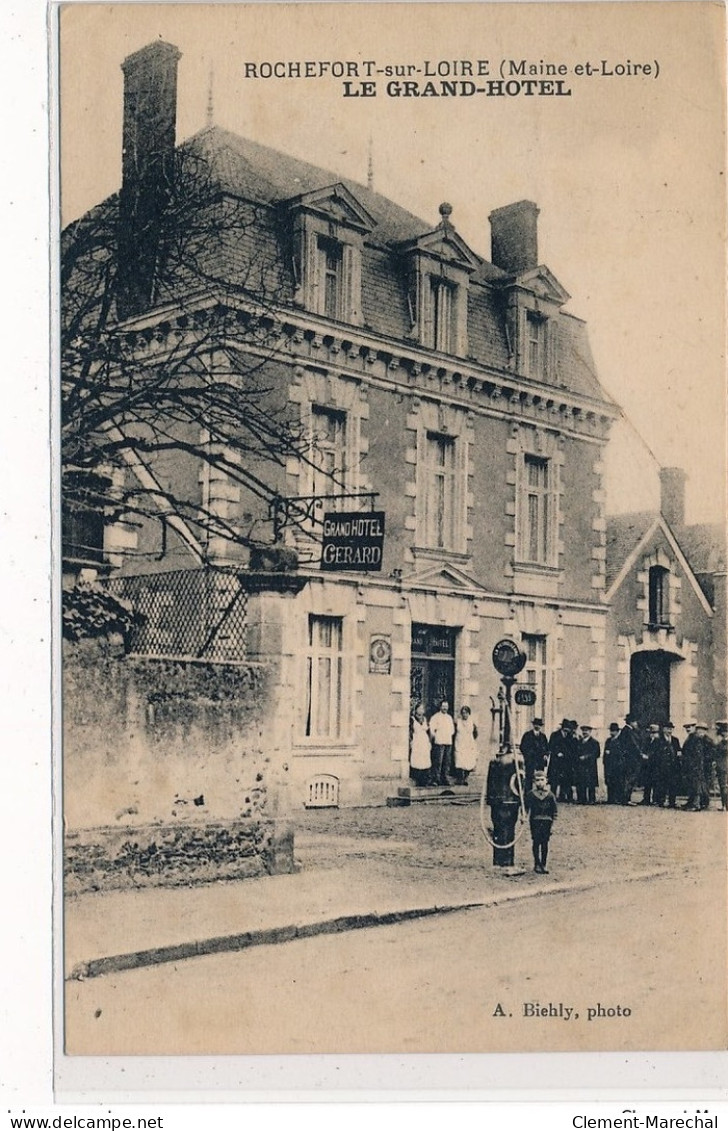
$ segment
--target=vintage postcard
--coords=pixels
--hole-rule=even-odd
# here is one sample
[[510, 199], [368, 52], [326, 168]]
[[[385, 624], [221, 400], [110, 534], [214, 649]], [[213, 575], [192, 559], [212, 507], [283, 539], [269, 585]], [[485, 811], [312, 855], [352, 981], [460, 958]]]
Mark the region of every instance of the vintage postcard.
[[57, 12], [59, 143], [58, 471], [62, 493], [62, 749], [58, 749], [64, 896], [58, 1055], [70, 1073], [75, 1058], [416, 1054], [724, 1052], [728, 1046], [726, 859], [728, 816], [726, 693], [724, 7], [711, 3], [63, 4]]

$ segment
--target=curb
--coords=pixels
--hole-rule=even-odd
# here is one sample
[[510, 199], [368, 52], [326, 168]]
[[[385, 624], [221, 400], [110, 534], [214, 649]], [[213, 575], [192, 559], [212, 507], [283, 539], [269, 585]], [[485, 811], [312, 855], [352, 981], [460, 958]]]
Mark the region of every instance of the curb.
[[665, 868], [620, 878], [555, 884], [528, 891], [504, 893], [483, 900], [422, 907], [382, 913], [374, 912], [348, 915], [306, 924], [275, 927], [154, 948], [101, 958], [77, 964], [65, 980], [84, 980], [104, 975], [198, 957], [240, 951], [251, 947], [276, 944], [301, 939], [405, 922], [421, 918], [467, 910], [488, 908], [541, 896], [585, 891], [601, 885], [622, 882], [637, 882], [669, 875], [672, 870]]
[[481, 901], [410, 909], [381, 913], [374, 912], [348, 915], [307, 924], [268, 928], [232, 935], [222, 936], [102, 958], [79, 964], [73, 968], [66, 980], [82, 980], [106, 974], [195, 957], [241, 950], [256, 946], [275, 944], [319, 935], [330, 934], [383, 925], [389, 925], [423, 917], [482, 907]]

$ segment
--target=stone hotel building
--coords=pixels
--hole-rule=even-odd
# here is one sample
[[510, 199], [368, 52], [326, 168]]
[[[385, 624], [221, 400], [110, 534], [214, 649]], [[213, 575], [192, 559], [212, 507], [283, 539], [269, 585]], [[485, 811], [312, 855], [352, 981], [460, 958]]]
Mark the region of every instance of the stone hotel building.
[[[384, 798], [408, 773], [408, 729], [412, 702], [423, 700], [429, 715], [444, 696], [456, 710], [467, 703], [479, 721], [486, 754], [499, 681], [490, 657], [496, 641], [510, 636], [528, 655], [520, 681], [534, 687], [537, 707], [520, 709], [517, 730], [537, 711], [551, 726], [567, 715], [604, 729], [617, 707], [607, 700], [607, 532], [602, 462], [611, 424], [620, 411], [599, 384], [584, 322], [568, 313], [569, 294], [540, 258], [537, 204], [524, 200], [491, 210], [481, 246], [472, 249], [457, 232], [457, 209], [443, 202], [437, 215], [421, 220], [370, 188], [211, 125], [178, 146], [174, 134], [177, 49], [159, 41], [125, 60], [123, 181], [119, 214], [119, 268], [127, 277], [116, 317], [140, 353], [203, 324], [212, 296], [185, 288], [161, 301], [144, 285], [144, 249], [135, 247], [134, 210], [125, 206], [165, 147], [193, 157], [221, 206], [249, 204], [256, 221], [244, 238], [220, 228], [214, 254], [233, 285], [225, 301], [243, 315], [251, 297], [233, 287], [261, 257], [276, 264], [278, 283], [268, 314], [272, 340], [263, 368], [271, 402], [292, 414], [312, 443], [311, 459], [289, 459], [267, 478], [272, 504], [221, 473], [190, 469], [183, 460], [129, 468], [128, 475], [187, 477], [227, 522], [255, 528], [260, 549], [250, 555], [220, 537], [203, 538], [179, 516], [168, 522], [162, 545], [159, 524], [108, 522], [100, 529], [96, 560], [65, 546], [68, 576], [89, 577], [88, 569], [141, 585], [145, 575], [156, 575], [156, 616], [165, 620], [167, 636], [157, 652], [185, 659], [186, 649], [175, 643], [173, 588], [160, 599], [159, 577], [221, 566], [219, 577], [245, 592], [244, 660], [270, 669], [263, 741], [291, 805], [305, 803], [312, 781], [329, 780], [342, 805]], [[323, 514], [376, 515], [385, 532], [372, 568], [336, 568], [343, 556], [322, 561]]]

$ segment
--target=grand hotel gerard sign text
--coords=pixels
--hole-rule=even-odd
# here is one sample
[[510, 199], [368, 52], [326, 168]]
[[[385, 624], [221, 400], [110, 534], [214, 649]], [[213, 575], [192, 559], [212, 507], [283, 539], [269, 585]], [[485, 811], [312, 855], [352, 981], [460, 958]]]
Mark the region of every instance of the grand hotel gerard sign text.
[[382, 567], [385, 524], [385, 511], [363, 513], [357, 512], [328, 513], [324, 515], [321, 570], [342, 570], [366, 572], [380, 572]]

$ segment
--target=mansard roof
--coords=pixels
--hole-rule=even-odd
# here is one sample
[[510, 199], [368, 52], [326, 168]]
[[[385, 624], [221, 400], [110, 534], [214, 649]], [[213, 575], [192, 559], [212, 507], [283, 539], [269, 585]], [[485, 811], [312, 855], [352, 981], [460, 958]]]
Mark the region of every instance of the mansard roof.
[[[177, 149], [206, 165], [213, 185], [222, 193], [270, 209], [270, 225], [259, 228], [259, 239], [271, 241], [271, 251], [283, 235], [279, 223], [282, 212], [303, 208], [331, 213], [331, 208], [341, 210], [344, 223], [357, 228], [363, 237], [362, 304], [364, 329], [399, 342], [408, 340], [412, 330], [402, 270], [409, 249], [437, 256], [439, 250], [468, 272], [468, 346], [465, 361], [507, 372], [512, 368], [511, 346], [506, 334], [502, 288], [509, 283], [525, 286], [560, 304], [569, 297], [546, 267], [538, 267], [519, 276], [509, 275], [470, 248], [449, 221], [449, 211], [442, 211], [443, 222], [434, 227], [369, 187], [218, 127], [210, 126], [180, 144]], [[544, 396], [552, 396], [559, 388], [607, 404], [614, 403], [599, 383], [584, 321], [562, 310], [554, 321], [556, 368], [553, 381], [544, 385]], [[116, 209], [118, 196], [114, 195], [97, 207]], [[281, 256], [284, 274], [290, 274], [289, 255]], [[227, 250], [234, 260], [245, 251], [242, 247]], [[70, 239], [75, 225], [70, 225], [65, 234]], [[294, 290], [292, 276], [289, 282], [291, 298]], [[76, 223], [82, 224], [94, 210]]]
[[185, 141], [181, 147], [209, 161], [222, 190], [261, 203], [276, 204], [338, 184], [344, 186], [366, 210], [374, 221], [371, 237], [374, 242], [388, 245], [417, 237], [428, 231], [428, 225], [382, 195], [356, 182], [221, 128], [213, 125]]

